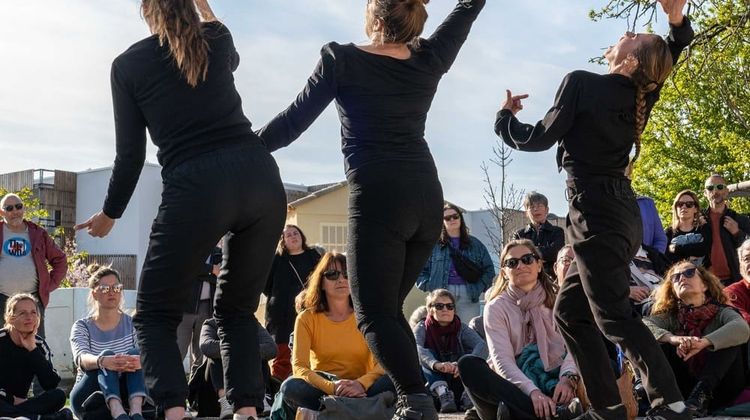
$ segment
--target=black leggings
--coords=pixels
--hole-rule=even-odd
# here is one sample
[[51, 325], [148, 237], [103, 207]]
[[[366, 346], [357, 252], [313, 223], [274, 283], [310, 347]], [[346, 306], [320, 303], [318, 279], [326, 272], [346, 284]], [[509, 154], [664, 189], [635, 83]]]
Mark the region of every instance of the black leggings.
[[218, 279], [214, 312], [217, 321], [228, 398], [237, 407], [262, 406], [264, 391], [261, 372], [258, 339], [254, 314], [271, 265], [275, 249], [285, 218], [285, 195], [276, 163], [262, 145], [249, 143], [225, 148], [198, 156], [181, 164], [164, 175], [162, 201], [152, 228], [148, 250], [141, 275], [134, 321], [141, 351], [143, 369], [152, 398], [165, 408], [184, 406], [188, 390], [175, 334], [193, 283], [204, 266], [205, 259], [225, 232], [222, 269]]
[[348, 268], [353, 300], [359, 327], [375, 357], [390, 376], [399, 394], [426, 393], [413, 333], [403, 313], [403, 303], [435, 246], [441, 230], [443, 197], [434, 164], [401, 163], [371, 164], [359, 169], [350, 178]]
[[0, 416], [17, 417], [24, 417], [35, 418], [39, 415], [50, 414], [55, 413], [64, 407], [66, 400], [66, 396], [64, 391], [60, 389], [52, 389], [47, 391], [43, 391], [40, 395], [29, 398], [24, 402], [18, 405], [14, 405], [10, 402], [0, 398]]
[[566, 234], [567, 242], [573, 245], [575, 258], [558, 295], [555, 310], [556, 321], [585, 382], [589, 399], [594, 409], [602, 409], [622, 403], [612, 368], [607, 368], [611, 363], [599, 330], [612, 342], [621, 346], [629, 360], [638, 368], [652, 406], [680, 401], [682, 397], [666, 359], [651, 333], [642, 322], [639, 314], [634, 311], [629, 300], [630, 263], [641, 242], [642, 228], [639, 209], [628, 179], [622, 178], [606, 178], [586, 182], [576, 181], [572, 186]]

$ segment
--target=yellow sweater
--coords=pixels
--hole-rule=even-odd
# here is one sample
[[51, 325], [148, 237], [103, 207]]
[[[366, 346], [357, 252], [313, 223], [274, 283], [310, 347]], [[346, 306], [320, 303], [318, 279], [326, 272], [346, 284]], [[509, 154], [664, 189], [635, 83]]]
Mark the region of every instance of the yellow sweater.
[[298, 315], [295, 322], [292, 360], [293, 376], [304, 380], [329, 395], [334, 395], [334, 382], [328, 380], [314, 371], [322, 371], [335, 375], [341, 379], [358, 380], [367, 390], [384, 372], [371, 353], [362, 334], [357, 327], [354, 314], [342, 322], [335, 322], [331, 320], [322, 312], [316, 313], [309, 309]]

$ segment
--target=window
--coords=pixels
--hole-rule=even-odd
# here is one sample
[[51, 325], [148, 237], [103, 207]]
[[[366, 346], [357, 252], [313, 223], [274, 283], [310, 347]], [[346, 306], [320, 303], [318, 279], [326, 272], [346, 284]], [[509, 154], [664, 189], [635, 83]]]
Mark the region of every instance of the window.
[[348, 240], [348, 225], [345, 223], [321, 223], [320, 227], [321, 231], [321, 243], [320, 245], [324, 247], [326, 251], [337, 251], [342, 253], [346, 251]]
[[54, 226], [57, 227], [61, 225], [62, 214], [61, 210], [54, 210]]

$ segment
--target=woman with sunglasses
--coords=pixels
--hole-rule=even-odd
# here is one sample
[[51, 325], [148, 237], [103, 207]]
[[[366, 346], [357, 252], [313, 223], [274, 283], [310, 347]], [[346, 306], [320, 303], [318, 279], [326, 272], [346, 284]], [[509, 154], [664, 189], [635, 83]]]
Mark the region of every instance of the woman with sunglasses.
[[[132, 317], [122, 311], [122, 294], [123, 286], [118, 272], [110, 267], [100, 267], [93, 265], [88, 268], [91, 275], [89, 279], [89, 316], [75, 322], [71, 330], [70, 340], [73, 359], [78, 371], [75, 384], [70, 397], [73, 410], [78, 418], [83, 418], [84, 410], [89, 418], [101, 415], [100, 411], [106, 411], [114, 420], [143, 420], [142, 409], [146, 395], [146, 387], [136, 340]], [[125, 412], [124, 401], [128, 401], [129, 415]]]
[[672, 224], [665, 229], [668, 245], [665, 255], [673, 262], [691, 260], [697, 265], [702, 265], [709, 249], [707, 245], [705, 224], [700, 222], [701, 214], [700, 203], [697, 194], [689, 189], [678, 192], [673, 202], [672, 217]]
[[488, 360], [472, 356], [466, 356], [460, 359], [458, 365], [460, 375], [481, 419], [516, 419], [555, 418], [561, 420], [571, 419], [581, 414], [580, 402], [575, 398], [578, 380], [578, 371], [571, 354], [566, 351], [564, 340], [555, 327], [552, 310], [558, 288], [557, 284], [544, 272], [540, 254], [531, 240], [511, 240], [503, 249], [500, 256], [501, 272], [489, 295], [483, 314], [484, 326], [489, 353]]
[[644, 321], [662, 347], [676, 378], [682, 394], [687, 396], [686, 405], [696, 417], [704, 417], [709, 409], [714, 409], [731, 404], [745, 387], [744, 367], [745, 347], [750, 337], [750, 327], [736, 310], [728, 306], [719, 279], [704, 268], [689, 261], [681, 261], [670, 268], [661, 287], [657, 290], [652, 312]]
[[[459, 410], [468, 410], [472, 408], [473, 404], [464, 389], [458, 370], [457, 361], [462, 355], [471, 354], [483, 358], [487, 358], [487, 347], [483, 339], [473, 330], [460, 320], [456, 313], [456, 305], [454, 295], [446, 289], [436, 289], [429, 293], [426, 298], [427, 316], [418, 322], [413, 329], [417, 344], [417, 349], [428, 388], [434, 397], [438, 399], [441, 413], [450, 413]], [[457, 403], [456, 396], [460, 398]]]
[[433, 249], [431, 255], [416, 282], [416, 286], [421, 290], [429, 292], [439, 289], [448, 289], [455, 298], [456, 314], [461, 321], [466, 322], [479, 315], [480, 297], [491, 285], [495, 274], [495, 268], [487, 249], [481, 241], [475, 237], [470, 235], [460, 208], [449, 203], [443, 206], [443, 223], [440, 237]]
[[294, 418], [297, 407], [318, 411], [322, 409], [321, 398], [326, 395], [356, 398], [376, 395], [385, 391], [394, 391], [391, 381], [376, 361], [356, 323], [350, 292], [345, 255], [335, 252], [325, 252], [310, 276], [304, 294], [303, 311], [298, 315], [295, 323], [292, 350], [292, 361], [293, 375], [282, 383], [280, 391], [288, 418]]

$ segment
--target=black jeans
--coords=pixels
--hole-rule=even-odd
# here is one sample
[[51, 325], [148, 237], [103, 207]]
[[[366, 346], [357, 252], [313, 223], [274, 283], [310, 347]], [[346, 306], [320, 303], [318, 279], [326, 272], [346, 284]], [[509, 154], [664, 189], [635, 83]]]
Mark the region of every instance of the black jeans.
[[591, 404], [596, 409], [604, 409], [621, 403], [613, 370], [608, 368], [610, 360], [599, 330], [612, 342], [621, 346], [629, 360], [638, 368], [652, 406], [680, 401], [682, 397], [665, 357], [651, 333], [645, 326], [629, 302], [629, 264], [641, 243], [642, 229], [639, 210], [629, 180], [625, 179], [606, 178], [585, 182], [576, 180], [572, 185], [566, 233], [567, 243], [572, 244], [575, 257], [559, 293], [555, 308], [556, 321], [584, 379]]
[[149, 245], [140, 280], [134, 324], [136, 328], [147, 385], [154, 400], [165, 408], [184, 406], [188, 391], [175, 333], [190, 295], [192, 283], [204, 267], [205, 260], [221, 237], [225, 234], [222, 269], [217, 284], [214, 313], [218, 326], [228, 399], [237, 407], [262, 406], [264, 390], [261, 374], [256, 322], [253, 318], [270, 269], [276, 245], [285, 220], [285, 195], [276, 163], [262, 145], [248, 143], [206, 153], [184, 162], [164, 175], [162, 201], [152, 228]]
[[710, 405], [712, 409], [721, 407], [731, 404], [745, 387], [746, 382], [745, 375], [745, 364], [743, 358], [746, 352], [744, 346], [736, 346], [714, 351], [705, 350], [705, 364], [701, 372], [695, 375], [691, 372], [687, 364], [676, 354], [676, 347], [668, 344], [661, 344], [662, 348], [676, 377], [678, 385], [684, 396], [688, 396], [698, 381], [702, 381], [709, 386], [713, 395]]
[[[322, 410], [322, 398], [327, 394], [304, 380], [296, 377], [288, 377], [282, 384], [280, 390], [284, 403], [289, 410], [289, 414], [295, 413], [297, 408], [301, 407], [317, 411]], [[384, 375], [374, 382], [366, 392], [367, 397], [372, 397], [387, 391], [394, 392], [394, 387], [391, 381], [387, 375]], [[333, 376], [321, 371], [322, 374], [332, 378]]]
[[441, 231], [443, 196], [434, 163], [389, 162], [369, 164], [357, 170], [350, 178], [348, 268], [353, 301], [359, 327], [375, 357], [390, 376], [399, 394], [426, 393], [413, 333], [403, 313], [403, 303], [430, 255]]
[[531, 398], [515, 385], [502, 377], [492, 370], [485, 359], [471, 355], [467, 355], [459, 359], [458, 365], [460, 376], [464, 384], [464, 388], [472, 401], [480, 418], [484, 420], [492, 420], [496, 418], [498, 405], [501, 401], [507, 406], [512, 418], [518, 420], [537, 420]]
[[4, 399], [0, 398], [0, 416], [17, 417], [26, 417], [35, 418], [39, 415], [50, 414], [54, 413], [60, 410], [64, 407], [66, 400], [66, 396], [64, 391], [60, 389], [51, 389], [29, 399], [18, 405], [14, 405]]

